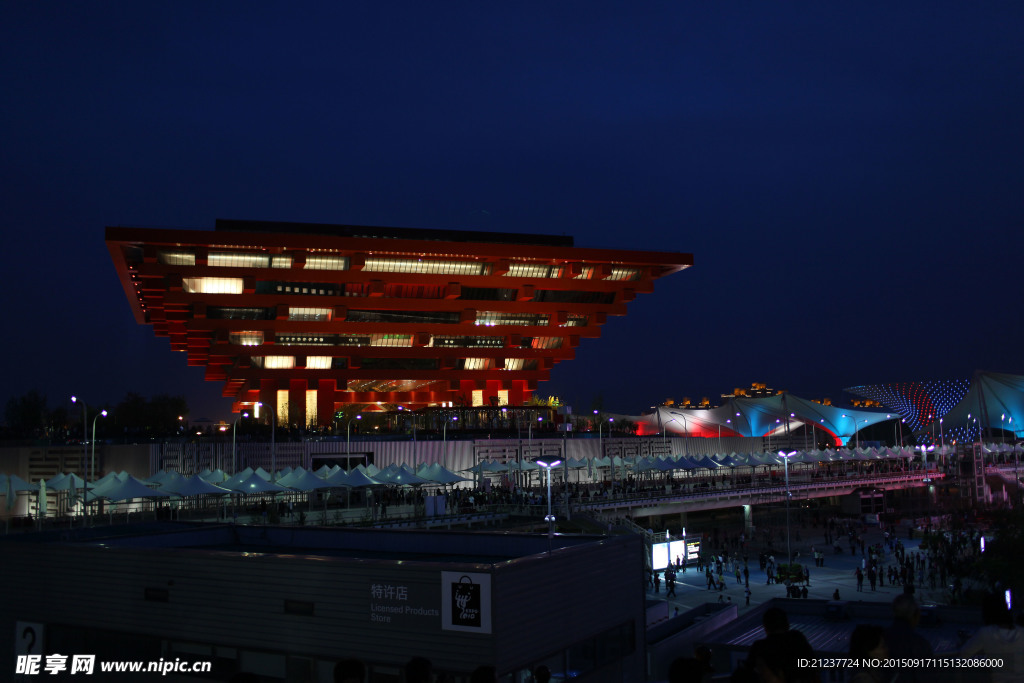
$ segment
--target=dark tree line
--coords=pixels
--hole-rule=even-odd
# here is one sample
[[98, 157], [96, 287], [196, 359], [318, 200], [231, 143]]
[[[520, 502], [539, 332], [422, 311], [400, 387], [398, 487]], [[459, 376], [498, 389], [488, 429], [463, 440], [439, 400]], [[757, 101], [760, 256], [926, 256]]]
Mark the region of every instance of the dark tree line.
[[42, 439], [57, 442], [84, 438], [86, 432], [91, 432], [93, 420], [103, 409], [109, 414], [96, 420], [96, 438], [123, 437], [164, 437], [179, 434], [188, 416], [188, 403], [183, 396], [156, 395], [150, 399], [131, 391], [116, 405], [90, 405], [84, 419], [82, 405], [65, 402], [51, 408], [45, 396], [34, 390], [20, 396], [11, 398], [5, 408], [5, 424], [3, 434], [6, 439]]

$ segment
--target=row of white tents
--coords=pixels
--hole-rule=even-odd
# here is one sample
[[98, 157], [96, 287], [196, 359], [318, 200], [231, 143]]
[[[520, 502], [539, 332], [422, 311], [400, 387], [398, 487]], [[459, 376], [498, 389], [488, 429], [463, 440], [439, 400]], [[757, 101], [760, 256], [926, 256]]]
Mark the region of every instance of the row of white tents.
[[81, 502], [85, 490], [85, 499], [90, 503], [100, 500], [113, 503], [136, 499], [179, 499], [205, 495], [258, 494], [272, 493], [293, 494], [328, 489], [394, 485], [399, 486], [445, 486], [468, 480], [436, 464], [424, 465], [415, 472], [406, 465], [393, 465], [381, 470], [372, 465], [365, 467], [361, 465], [348, 472], [337, 466], [329, 468], [325, 465], [315, 472], [299, 468], [287, 468], [274, 476], [262, 469], [253, 470], [249, 468], [231, 476], [221, 470], [210, 470], [188, 477], [172, 471], [162, 471], [142, 481], [126, 472], [110, 473], [97, 481], [87, 483], [76, 474], [59, 474], [48, 480], [29, 482], [16, 475], [0, 474], [0, 495], [5, 495], [8, 510], [13, 508], [18, 493], [38, 493], [40, 497], [39, 509], [45, 509], [47, 493], [65, 493], [70, 501]]
[[[12, 509], [18, 492], [40, 493], [40, 509], [44, 509], [47, 492], [66, 492], [67, 501], [81, 502], [83, 487], [88, 489], [86, 500], [91, 503], [100, 499], [112, 503], [135, 499], [177, 499], [208, 495], [253, 494], [293, 494], [328, 489], [386, 486], [448, 486], [471, 480], [435, 463], [413, 467], [393, 464], [383, 469], [370, 465], [360, 465], [347, 472], [338, 466], [323, 466], [315, 471], [287, 468], [273, 475], [265, 470], [248, 468], [233, 475], [220, 470], [210, 470], [188, 477], [172, 471], [162, 471], [142, 481], [125, 472], [108, 474], [99, 480], [87, 484], [76, 474], [60, 474], [50, 479], [33, 483], [14, 475], [0, 474], [0, 494], [5, 496], [8, 510]], [[636, 457], [568, 458], [563, 467], [576, 470], [586, 469], [592, 477], [594, 472], [609, 468], [636, 473], [703, 470], [744, 467], [774, 467], [783, 465], [783, 453], [730, 454], [670, 457]], [[909, 448], [879, 448], [798, 451], [785, 455], [791, 465], [800, 464], [887, 461], [912, 458], [924, 454], [928, 459], [953, 450], [948, 446], [921, 451]], [[527, 461], [498, 462], [485, 460], [463, 472], [476, 476], [501, 475], [505, 473], [532, 472], [541, 468], [535, 463]], [[982, 447], [986, 454], [1020, 455], [1024, 450], [1020, 444], [988, 444]]]

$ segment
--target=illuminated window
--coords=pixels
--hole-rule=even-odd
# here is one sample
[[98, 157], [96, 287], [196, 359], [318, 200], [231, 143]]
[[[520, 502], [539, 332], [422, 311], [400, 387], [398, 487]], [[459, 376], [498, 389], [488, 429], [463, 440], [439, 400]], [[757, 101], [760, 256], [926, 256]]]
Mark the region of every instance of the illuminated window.
[[505, 406], [509, 405], [508, 396], [508, 390], [499, 390], [498, 393], [499, 406]]
[[284, 282], [275, 281], [263, 281], [256, 283], [255, 294], [282, 294], [328, 296], [338, 296], [341, 291], [339, 286], [334, 283]]
[[636, 268], [616, 267], [612, 267], [610, 275], [604, 278], [605, 280], [618, 281], [630, 281], [638, 279], [640, 275], [640, 269]]
[[455, 275], [487, 275], [487, 264], [475, 261], [448, 261], [417, 259], [395, 259], [370, 257], [366, 259], [363, 270], [367, 272], [380, 272]]
[[306, 365], [307, 369], [318, 370], [328, 370], [332, 368], [333, 357], [329, 356], [307, 356], [306, 361]]
[[244, 346], [258, 346], [263, 344], [264, 340], [264, 332], [260, 331], [237, 331], [229, 333], [229, 343]]
[[490, 311], [478, 311], [475, 324], [480, 325], [494, 326], [503, 325], [526, 326], [542, 326], [547, 325], [549, 319], [547, 315], [523, 313], [500, 312]]
[[305, 268], [309, 270], [346, 270], [348, 267], [348, 258], [339, 256], [315, 256], [311, 255], [306, 258]]
[[524, 263], [511, 263], [505, 276], [514, 277], [553, 278], [559, 277], [562, 269], [558, 266]]
[[585, 279], [587, 280], [592, 279], [594, 271], [594, 266], [583, 266], [580, 274], [573, 277], [573, 279]]
[[196, 258], [194, 253], [182, 251], [161, 251], [158, 255], [158, 262], [165, 265], [184, 266], [194, 266], [196, 263]]
[[588, 323], [588, 315], [572, 314], [567, 317], [567, 321], [561, 326], [566, 327], [577, 327], [586, 326]]
[[292, 268], [292, 257], [290, 256], [277, 255], [271, 257], [271, 268]]
[[502, 348], [504, 345], [504, 337], [492, 336], [487, 337], [473, 336], [432, 336], [428, 346], [438, 348]]
[[558, 349], [562, 347], [563, 337], [536, 337], [532, 339], [531, 348], [540, 349]]
[[505, 369], [511, 371], [529, 371], [537, 369], [537, 359], [507, 358], [505, 361]]
[[465, 358], [463, 361], [463, 369], [468, 370], [484, 370], [489, 369], [492, 365], [492, 359], [486, 358]]
[[289, 307], [289, 321], [316, 322], [330, 321], [333, 316], [333, 309], [328, 308]]
[[472, 395], [472, 406], [484, 406], [483, 390], [473, 390]]
[[295, 367], [295, 355], [253, 355], [253, 366], [267, 370], [290, 370]]
[[237, 252], [210, 252], [208, 256], [208, 265], [212, 267], [232, 267], [265, 268], [269, 266], [269, 257], [264, 254]]
[[201, 277], [192, 277], [188, 278], [183, 278], [183, 290], [188, 293], [207, 294], [242, 294], [244, 290], [243, 278], [223, 278]]
[[317, 390], [307, 390], [306, 393], [306, 418], [305, 416], [306, 425], [315, 425], [317, 422]]
[[370, 345], [381, 347], [412, 347], [412, 334], [373, 334], [370, 338]]
[[333, 339], [334, 335], [298, 334], [282, 334], [275, 337], [275, 344], [282, 346], [294, 345], [311, 346], [325, 346], [336, 345]]
[[289, 410], [290, 406], [289, 401], [289, 390], [277, 390], [277, 412], [276, 410], [277, 423], [280, 426], [287, 425], [289, 420]]

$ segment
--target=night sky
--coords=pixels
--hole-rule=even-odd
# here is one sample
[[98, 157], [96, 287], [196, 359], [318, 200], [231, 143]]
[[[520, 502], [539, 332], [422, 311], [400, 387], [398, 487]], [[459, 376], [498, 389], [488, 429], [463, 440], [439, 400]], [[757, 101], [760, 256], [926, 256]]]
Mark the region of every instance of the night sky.
[[612, 3], [588, 2], [360, 2], [299, 4], [252, 2], [8, 2], [0, 4], [0, 159], [4, 248], [1, 254], [4, 369], [0, 403], [36, 388], [54, 408], [75, 392], [93, 404], [118, 402], [128, 392], [186, 395], [196, 417], [227, 418], [231, 403], [149, 327], [136, 325], [102, 239], [107, 224], [212, 229], [216, 217], [572, 235], [579, 246], [692, 252], [695, 267], [657, 282], [655, 294], [638, 296], [626, 318], [610, 318], [599, 340], [583, 340], [575, 360], [561, 363], [539, 390], [587, 410], [599, 394], [605, 409], [635, 414], [667, 398], [699, 398], [760, 382], [810, 398], [841, 398], [843, 387], [894, 381], [967, 377], [977, 370], [1024, 374], [1024, 300], [1020, 265], [1024, 208], [1024, 2]]

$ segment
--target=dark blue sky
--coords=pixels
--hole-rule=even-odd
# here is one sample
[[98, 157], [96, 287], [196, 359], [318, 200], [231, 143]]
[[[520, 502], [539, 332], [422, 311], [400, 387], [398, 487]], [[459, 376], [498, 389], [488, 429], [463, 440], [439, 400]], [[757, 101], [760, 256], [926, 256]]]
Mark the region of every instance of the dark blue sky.
[[355, 2], [292, 6], [273, 2], [3, 3], [0, 8], [0, 186], [5, 246], [1, 254], [4, 370], [0, 402], [37, 388], [54, 404], [77, 392], [92, 403], [117, 401], [127, 392], [185, 394], [198, 416], [227, 417], [228, 401], [161, 338], [134, 322], [102, 241], [107, 224], [212, 229], [215, 217], [570, 234], [582, 246], [693, 252], [695, 267], [657, 283], [655, 294], [638, 297], [626, 318], [610, 318], [600, 340], [584, 340], [574, 361], [561, 364], [540, 390], [585, 408], [600, 393], [607, 409], [636, 413], [662, 399], [711, 395], [758, 380], [809, 397], [839, 397], [846, 386], [890, 381], [966, 377], [976, 369], [1024, 374], [1021, 257], [1024, 204], [1024, 3], [903, 2], [897, 3], [604, 3]]

